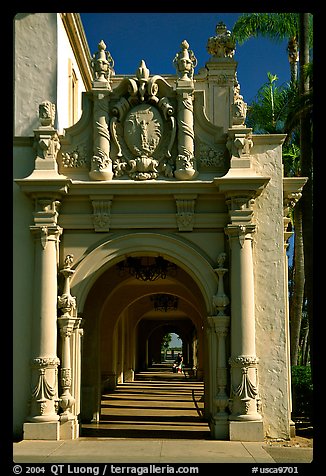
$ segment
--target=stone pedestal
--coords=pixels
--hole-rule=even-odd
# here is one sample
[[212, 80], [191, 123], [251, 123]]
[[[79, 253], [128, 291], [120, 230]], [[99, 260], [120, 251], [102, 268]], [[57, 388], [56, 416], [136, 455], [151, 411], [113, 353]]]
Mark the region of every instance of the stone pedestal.
[[263, 441], [264, 437], [263, 422], [261, 421], [249, 421], [245, 422], [241, 421], [229, 421], [229, 437], [230, 441]]
[[60, 440], [60, 424], [58, 420], [54, 422], [32, 423], [26, 422], [23, 426], [23, 438], [26, 440]]

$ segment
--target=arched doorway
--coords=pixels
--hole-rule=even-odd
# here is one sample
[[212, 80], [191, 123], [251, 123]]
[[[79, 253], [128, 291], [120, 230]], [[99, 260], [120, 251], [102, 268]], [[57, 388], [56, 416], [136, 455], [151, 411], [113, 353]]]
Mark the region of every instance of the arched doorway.
[[[209, 362], [204, 330], [207, 315], [208, 291], [216, 288], [216, 278], [212, 269], [205, 257], [199, 255], [195, 248], [178, 239], [173, 239], [174, 247], [169, 243], [165, 243], [164, 237], [142, 234], [142, 249], [147, 242], [148, 254], [144, 254], [144, 249], [124, 252], [123, 240], [130, 248], [131, 235], [127, 241], [125, 235], [119, 242], [120, 247], [119, 256], [108, 257], [108, 251], [114, 249], [114, 242], [105, 242], [95, 249], [77, 266], [73, 291], [82, 304], [83, 327], [84, 331], [82, 359], [81, 406], [81, 418], [85, 421], [99, 421], [101, 410], [101, 396], [103, 392], [115, 388], [119, 383], [133, 381], [135, 372], [149, 365], [149, 359], [153, 358], [151, 347], [155, 341], [155, 336], [170, 329], [182, 334], [187, 348], [186, 352], [189, 365], [195, 366], [197, 377], [205, 382], [205, 415], [210, 416], [210, 393], [209, 371], [205, 366], [205, 362]], [[128, 270], [121, 273], [121, 263], [126, 260], [126, 256], [155, 260], [159, 256], [174, 267], [173, 272], [152, 281], [139, 279]], [[155, 309], [153, 305], [154, 297], [161, 294], [173, 296], [178, 300], [178, 307], [171, 313]], [[156, 253], [153, 247], [160, 248], [153, 241], [160, 241], [171, 250], [168, 255], [162, 246]], [[101, 254], [106, 256], [104, 262], [99, 259]], [[206, 284], [199, 279], [205, 275]], [[187, 266], [187, 261], [192, 263], [192, 268]], [[138, 237], [134, 235], [136, 243]]]

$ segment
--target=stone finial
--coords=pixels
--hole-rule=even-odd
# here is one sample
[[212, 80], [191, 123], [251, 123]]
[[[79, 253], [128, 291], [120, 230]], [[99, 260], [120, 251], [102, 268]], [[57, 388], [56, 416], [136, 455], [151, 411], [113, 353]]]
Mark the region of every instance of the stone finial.
[[240, 93], [240, 85], [237, 79], [237, 75], [235, 75], [234, 90], [233, 112], [233, 124], [236, 125], [243, 125], [245, 122], [247, 111], [247, 103], [244, 102], [243, 97]]
[[91, 65], [93, 72], [95, 80], [101, 82], [109, 82], [111, 74], [115, 74], [113, 69], [114, 65], [114, 61], [110, 53], [106, 49], [106, 45], [102, 39], [98, 45], [98, 52], [94, 53], [91, 61]]
[[53, 127], [54, 126], [55, 114], [55, 104], [50, 102], [51, 101], [43, 101], [39, 106], [39, 119], [41, 126], [49, 127]]
[[218, 268], [223, 268], [225, 263], [226, 259], [227, 256], [225, 252], [221, 252], [218, 256], [217, 260]]
[[72, 254], [67, 254], [64, 260], [64, 269], [69, 269], [71, 268], [73, 263], [74, 257]]
[[217, 24], [216, 29], [216, 36], [209, 38], [207, 44], [206, 48], [209, 54], [217, 58], [233, 58], [235, 51], [235, 45], [236, 45], [235, 41], [232, 37], [231, 32], [227, 28], [225, 24], [222, 21]]
[[177, 53], [173, 61], [178, 73], [181, 80], [193, 80], [194, 70], [197, 64], [197, 60], [192, 50], [189, 49], [189, 43], [184, 39], [180, 46], [181, 50]]

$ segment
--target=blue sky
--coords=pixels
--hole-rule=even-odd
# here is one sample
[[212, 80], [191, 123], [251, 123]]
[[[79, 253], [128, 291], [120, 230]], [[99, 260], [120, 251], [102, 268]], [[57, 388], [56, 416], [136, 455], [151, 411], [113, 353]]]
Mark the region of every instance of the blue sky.
[[[181, 42], [186, 38], [198, 61], [195, 72], [204, 67], [210, 56], [206, 50], [206, 46], [208, 38], [215, 35], [216, 24], [222, 20], [230, 31], [241, 13], [144, 13], [80, 13], [91, 54], [96, 52], [99, 41], [103, 39], [115, 62], [114, 67], [116, 74], [127, 74], [133, 76], [138, 68], [140, 62], [143, 58], [151, 74], [175, 74], [173, 63], [174, 56], [180, 49]], [[264, 38], [253, 38], [241, 45], [237, 45], [235, 59], [238, 63], [237, 74], [241, 89], [241, 93], [248, 104], [252, 101], [258, 90], [267, 80], [267, 71], [277, 75], [279, 79], [278, 85], [289, 82], [290, 74], [286, 48], [286, 41], [276, 43]]]

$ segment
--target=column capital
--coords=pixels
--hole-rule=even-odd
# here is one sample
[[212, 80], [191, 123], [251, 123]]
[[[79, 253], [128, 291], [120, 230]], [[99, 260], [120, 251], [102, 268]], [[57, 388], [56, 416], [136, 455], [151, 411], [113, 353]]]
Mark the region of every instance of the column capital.
[[37, 225], [31, 225], [30, 228], [31, 233], [34, 235], [35, 240], [36, 240], [40, 239], [43, 250], [45, 250], [46, 246], [49, 241], [53, 241], [57, 244], [58, 244], [60, 236], [61, 236], [63, 229], [57, 225], [47, 226], [48, 225], [43, 226]]
[[230, 323], [230, 316], [223, 315], [221, 316], [207, 316], [207, 321], [209, 329], [218, 334], [222, 332], [226, 332], [227, 335]]
[[225, 233], [229, 238], [230, 239], [234, 238], [238, 238], [239, 240], [252, 239], [253, 232], [254, 234], [256, 230], [256, 225], [254, 224], [228, 224], [224, 229]]

